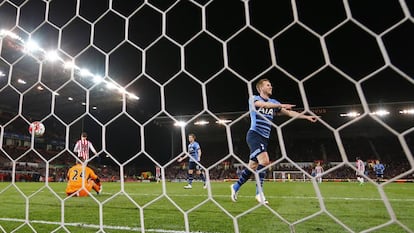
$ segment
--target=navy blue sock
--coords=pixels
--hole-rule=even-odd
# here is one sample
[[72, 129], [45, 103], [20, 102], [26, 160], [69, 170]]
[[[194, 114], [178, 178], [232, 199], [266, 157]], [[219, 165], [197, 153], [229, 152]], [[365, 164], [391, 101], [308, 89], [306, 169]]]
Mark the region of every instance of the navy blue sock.
[[[264, 171], [260, 171], [259, 174], [260, 187], [261, 187], [263, 193], [263, 184], [266, 173], [266, 170], [262, 170]], [[265, 167], [264, 165], [259, 164], [256, 170], [257, 171], [258, 171]], [[256, 195], [259, 194], [259, 189], [256, 184]]]
[[190, 184], [191, 185], [193, 181], [193, 174], [188, 174], [188, 184]]
[[245, 168], [242, 172], [240, 176], [238, 181], [233, 185], [235, 186], [233, 186], [236, 192], [237, 192], [244, 183], [248, 180], [249, 180], [252, 173], [249, 169]]
[[200, 173], [199, 177], [200, 175], [200, 177], [203, 182], [204, 185], [206, 183], [206, 181], [205, 177], [203, 173]]

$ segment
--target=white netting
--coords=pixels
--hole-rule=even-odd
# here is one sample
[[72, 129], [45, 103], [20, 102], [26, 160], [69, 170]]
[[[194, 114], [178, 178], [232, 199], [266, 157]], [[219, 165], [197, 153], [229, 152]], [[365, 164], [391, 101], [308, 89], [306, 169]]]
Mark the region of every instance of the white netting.
[[[329, 1], [329, 3], [308, 3], [307, 1], [89, 1], [87, 0], [0, 0], [0, 160], [2, 181], [11, 183], [0, 190], [1, 196], [13, 189], [24, 200], [25, 218], [1, 217], [0, 229], [5, 233], [8, 222], [15, 224], [13, 231], [36, 231], [35, 224], [57, 225], [52, 231], [76, 231], [78, 225], [105, 233], [111, 230], [177, 232], [173, 229], [157, 229], [146, 224], [147, 215], [157, 215], [155, 211], [147, 211], [153, 203], [165, 199], [182, 216], [184, 232], [200, 231], [190, 228], [192, 215], [201, 209], [214, 206], [216, 213], [228, 218], [234, 232], [258, 232], [257, 226], [248, 229], [240, 226], [241, 219], [254, 218], [257, 208], [265, 208], [277, 223], [286, 225], [291, 232], [302, 231], [301, 224], [324, 215], [344, 232], [374, 231], [397, 225], [398, 229], [413, 232], [412, 226], [400, 220], [384, 190], [386, 185], [414, 174], [414, 159], [412, 154], [413, 119], [406, 121], [403, 107], [413, 105], [413, 15], [406, 1], [358, 3], [357, 1]], [[274, 124], [269, 150], [272, 162], [269, 174], [299, 174], [301, 180], [311, 179], [318, 211], [297, 217], [292, 221], [275, 207], [258, 204], [236, 213], [227, 209], [222, 197], [214, 192], [214, 183], [209, 181], [234, 178], [228, 168], [244, 168], [247, 155], [244, 136], [248, 126], [247, 98], [254, 94], [254, 83], [261, 78], [269, 78], [275, 87], [275, 98], [301, 106], [303, 112], [323, 116], [317, 126], [309, 126], [294, 119], [279, 119]], [[364, 177], [378, 188], [379, 199], [389, 215], [365, 229], [355, 228], [336, 211], [329, 208], [322, 190], [303, 161], [333, 161], [323, 174], [326, 180], [347, 179], [356, 172], [353, 160], [356, 154], [373, 153], [364, 159], [400, 160], [396, 174], [390, 174], [386, 182], [377, 185], [369, 174]], [[92, 198], [98, 207], [96, 224], [86, 224], [70, 214], [73, 199], [62, 197], [52, 182], [65, 178], [58, 165], [74, 163], [72, 149], [81, 131], [87, 131], [100, 153], [91, 159], [108, 180], [119, 180], [119, 190], [106, 199]], [[181, 181], [185, 179], [184, 171], [176, 168], [176, 157], [187, 154], [187, 133], [194, 132], [206, 141], [201, 142], [204, 153], [221, 155], [201, 164], [209, 182], [204, 201], [185, 208], [169, 193], [166, 180]], [[147, 202], [140, 202], [129, 193], [134, 190], [124, 184], [143, 169], [161, 167], [162, 185], [157, 194], [143, 195]], [[50, 198], [61, 204], [61, 218], [55, 221], [32, 220], [31, 203], [36, 202], [36, 194], [50, 191]], [[121, 218], [118, 226], [104, 224], [105, 207], [123, 196], [138, 213], [135, 222], [122, 224]], [[46, 135], [43, 140], [28, 136], [27, 126], [36, 119], [46, 124]], [[46, 182], [33, 194], [20, 189], [19, 181], [35, 177]], [[384, 120], [382, 114], [394, 114], [401, 110], [396, 120]], [[390, 155], [386, 144], [397, 146], [398, 151]], [[394, 108], [394, 112], [379, 112], [378, 107]], [[178, 130], [173, 130], [173, 122], [185, 122]], [[336, 118], [341, 112], [355, 118]], [[365, 148], [359, 148], [366, 133]], [[196, 127], [209, 123], [208, 130]], [[291, 165], [280, 170], [279, 165], [283, 163]], [[357, 112], [346, 114], [350, 106]], [[211, 222], [213, 231], [221, 231]], [[376, 14], [364, 14], [372, 9]], [[375, 137], [386, 133], [387, 137]]]

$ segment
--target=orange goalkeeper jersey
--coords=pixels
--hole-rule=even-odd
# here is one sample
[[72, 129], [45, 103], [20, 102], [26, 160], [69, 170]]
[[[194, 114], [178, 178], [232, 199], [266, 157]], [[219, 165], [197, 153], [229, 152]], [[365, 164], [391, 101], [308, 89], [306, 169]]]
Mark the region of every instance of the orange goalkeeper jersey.
[[82, 164], [76, 164], [70, 168], [67, 175], [68, 181], [66, 192], [69, 195], [76, 192], [82, 188], [82, 186], [83, 178], [87, 178], [85, 180], [85, 189], [89, 190], [90, 192], [93, 187], [94, 182], [90, 182], [89, 183], [90, 179], [94, 180], [98, 178], [98, 177], [91, 168], [90, 168], [86, 166], [85, 169], [84, 174]]

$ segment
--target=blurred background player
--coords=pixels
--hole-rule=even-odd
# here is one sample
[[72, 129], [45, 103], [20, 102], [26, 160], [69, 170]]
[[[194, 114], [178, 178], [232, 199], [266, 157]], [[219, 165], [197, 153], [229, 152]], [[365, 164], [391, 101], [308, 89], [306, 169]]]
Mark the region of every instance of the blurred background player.
[[[194, 161], [200, 162], [201, 158], [201, 148], [199, 144], [196, 140], [196, 135], [192, 133], [188, 135], [189, 145], [188, 144], [189, 161], [187, 178], [188, 184], [183, 188], [187, 189], [191, 189], [192, 187], [192, 183], [194, 178], [193, 175], [194, 170], [196, 170], [196, 173], [200, 178], [203, 182], [203, 188], [206, 188], [206, 180], [204, 175], [201, 171], [200, 166]], [[188, 156], [185, 156], [178, 159], [178, 162], [180, 162]]]
[[80, 140], [77, 141], [74, 148], [74, 152], [77, 153], [79, 158], [83, 161], [85, 161], [89, 159], [89, 150], [91, 150], [94, 154], [98, 154], [97, 153], [92, 143], [88, 140], [87, 139], [87, 133], [82, 131]]
[[155, 166], [155, 178], [157, 183], [159, 183], [161, 180], [161, 168], [159, 166]]
[[377, 183], [380, 183], [382, 181], [384, 173], [385, 168], [383, 164], [378, 160], [376, 160], [376, 164], [374, 166], [374, 171], [376, 174], [377, 179]]
[[287, 104], [283, 104], [276, 100], [271, 98], [272, 92], [272, 85], [268, 79], [261, 79], [256, 84], [256, 88], [259, 94], [260, 95], [254, 95], [249, 101], [249, 107], [251, 123], [250, 128], [247, 133], [246, 138], [250, 151], [248, 168], [244, 168], [238, 181], [231, 186], [231, 198], [233, 202], [237, 202], [237, 195], [240, 188], [250, 177], [253, 171], [259, 172], [259, 177], [260, 187], [256, 187], [256, 200], [262, 203], [266, 204], [268, 203], [261, 191], [266, 173], [263, 168], [270, 164], [267, 149], [272, 126], [271, 123], [276, 114], [280, 114], [301, 119], [305, 119], [314, 122], [318, 121], [316, 116], [304, 115], [290, 109], [296, 105]]
[[316, 177], [318, 183], [322, 183], [322, 174], [324, 171], [323, 167], [319, 164], [321, 163], [319, 161], [316, 165], [315, 170], [316, 175], [317, 179]]
[[356, 166], [357, 170], [356, 173], [357, 179], [359, 182], [361, 186], [364, 182], [364, 178], [363, 176], [365, 173], [365, 165], [363, 161], [358, 157], [356, 157]]
[[66, 194], [69, 196], [75, 193], [77, 194], [75, 196], [83, 197], [88, 195], [92, 189], [98, 194], [100, 194], [102, 190], [102, 186], [99, 178], [91, 168], [87, 166], [87, 163], [77, 160], [76, 165], [72, 166], [69, 170], [67, 176], [68, 182], [66, 190]]

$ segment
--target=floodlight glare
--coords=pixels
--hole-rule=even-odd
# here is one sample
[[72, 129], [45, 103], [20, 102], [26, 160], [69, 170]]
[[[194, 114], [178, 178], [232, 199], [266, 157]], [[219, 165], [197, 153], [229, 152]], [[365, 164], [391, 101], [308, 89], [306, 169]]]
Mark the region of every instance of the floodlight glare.
[[139, 97], [134, 94], [130, 93], [127, 93], [128, 97], [132, 99], [139, 100]]
[[80, 75], [83, 77], [90, 76], [92, 76], [91, 72], [87, 69], [81, 69], [80, 71]]
[[220, 124], [224, 124], [232, 122], [231, 120], [223, 119], [219, 119], [221, 120], [217, 120], [216, 123]]
[[110, 89], [116, 89], [117, 88], [116, 85], [110, 82], [107, 82], [106, 85], [107, 88]]
[[70, 62], [65, 62], [64, 65], [65, 70], [66, 69], [70, 69], [75, 68], [75, 64], [73, 62], [69, 61]]
[[118, 91], [122, 94], [127, 92], [126, 91], [123, 87], [118, 87]]
[[37, 50], [41, 50], [40, 49], [39, 45], [34, 41], [30, 40], [26, 42], [25, 45], [25, 51], [29, 52], [33, 52]]
[[401, 114], [414, 114], [414, 109], [404, 109], [398, 112]]
[[45, 54], [45, 58], [49, 61], [53, 62], [59, 60], [60, 58], [57, 53], [56, 51], [50, 51]]
[[176, 121], [174, 124], [174, 126], [181, 127], [183, 127], [187, 124], [183, 121]]
[[93, 77], [93, 81], [98, 84], [99, 82], [100, 84], [103, 80], [104, 79], [100, 76], [96, 75]]
[[23, 79], [19, 79], [16, 81], [20, 84], [26, 84], [26, 81], [22, 80]]
[[0, 38], [2, 38], [7, 36], [13, 39], [18, 40], [21, 42], [23, 41], [22, 38], [19, 37], [19, 36], [12, 32], [7, 30], [2, 29], [1, 31], [0, 29]]
[[199, 120], [201, 121], [197, 121], [193, 124], [196, 125], [205, 125], [209, 124], [209, 121], [203, 120]]
[[[33, 40], [24, 41], [24, 40], [16, 34], [10, 31], [4, 29], [0, 29], [0, 39], [7, 37], [12, 39], [18, 42], [18, 44], [24, 46], [24, 52], [36, 58], [40, 57], [45, 59], [49, 61], [60, 61], [63, 65], [65, 69], [74, 69], [80, 76], [85, 77], [92, 78], [95, 83], [106, 82], [108, 89], [117, 89], [120, 93], [128, 95], [129, 98], [138, 100], [140, 98], [132, 93], [127, 92], [125, 89], [116, 83], [111, 83], [106, 81], [98, 75], [93, 75], [89, 70], [85, 68], [81, 68], [76, 65], [71, 61], [66, 62], [59, 56], [57, 51], [50, 51], [46, 52], [43, 48], [40, 47], [38, 43]], [[16, 81], [20, 84], [26, 84], [26, 81], [20, 79]], [[0, 78], [7, 75], [2, 71], [0, 71]], [[52, 94], [58, 95], [56, 92]]]
[[360, 113], [356, 112], [349, 112], [347, 113], [343, 113], [339, 115], [342, 117], [355, 117], [360, 116]]
[[390, 113], [389, 111], [382, 109], [372, 112], [373, 115], [384, 116], [389, 115]]

